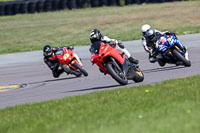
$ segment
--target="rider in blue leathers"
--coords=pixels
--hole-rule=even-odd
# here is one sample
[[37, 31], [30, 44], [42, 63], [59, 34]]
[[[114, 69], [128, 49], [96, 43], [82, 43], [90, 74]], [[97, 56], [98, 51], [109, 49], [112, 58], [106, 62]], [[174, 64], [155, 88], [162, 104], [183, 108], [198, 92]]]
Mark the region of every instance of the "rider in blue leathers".
[[[164, 66], [166, 63], [164, 60], [160, 60], [159, 58], [159, 61], [156, 57], [158, 53], [156, 46], [158, 42], [161, 38], [162, 37], [168, 35], [174, 35], [176, 39], [175, 38], [177, 45], [178, 43], [179, 48], [183, 50], [184, 52], [185, 50], [185, 57], [188, 61], [188, 53], [186, 47], [185, 47], [181, 44], [177, 38], [175, 33], [173, 32], [162, 32], [152, 28], [147, 24], [146, 24], [142, 26], [141, 30], [143, 34], [142, 40], [142, 44], [145, 50], [145, 51], [149, 53], [149, 60], [151, 63], [155, 63], [157, 60], [160, 66]], [[177, 62], [177, 66], [178, 64], [180, 62]]]

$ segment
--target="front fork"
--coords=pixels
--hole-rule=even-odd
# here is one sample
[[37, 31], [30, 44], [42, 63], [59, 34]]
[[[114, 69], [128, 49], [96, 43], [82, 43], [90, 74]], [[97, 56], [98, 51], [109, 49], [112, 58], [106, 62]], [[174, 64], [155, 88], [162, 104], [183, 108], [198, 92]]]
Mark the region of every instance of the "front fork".
[[111, 61], [115, 63], [114, 64], [119, 71], [122, 71], [118, 64], [115, 60], [115, 59], [111, 57]]
[[73, 70], [77, 71], [77, 67], [76, 69], [73, 64], [76, 63], [82, 67], [83, 65], [80, 59], [77, 55], [77, 54], [74, 53], [74, 58], [69, 65]]
[[74, 56], [77, 60], [79, 65], [82, 66], [83, 66], [83, 65], [80, 59], [77, 55], [77, 54], [74, 53]]
[[[183, 48], [178, 47], [180, 46], [174, 45], [174, 48], [180, 52], [180, 53], [184, 55], [185, 51], [183, 46]], [[172, 50], [169, 50], [169, 53], [172, 57]]]

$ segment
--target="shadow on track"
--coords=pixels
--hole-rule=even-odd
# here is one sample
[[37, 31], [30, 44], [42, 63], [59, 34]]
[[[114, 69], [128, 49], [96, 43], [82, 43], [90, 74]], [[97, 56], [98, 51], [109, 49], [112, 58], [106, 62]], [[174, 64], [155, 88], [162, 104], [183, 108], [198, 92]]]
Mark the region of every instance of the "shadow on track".
[[30, 88], [36, 88], [46, 85], [46, 83], [50, 82], [59, 81], [72, 79], [77, 78], [79, 77], [67, 77], [69, 78], [64, 78], [56, 79], [48, 80], [33, 82], [21, 84], [20, 88], [17, 89], [21, 89], [24, 88], [28, 86]]
[[57, 81], [67, 80], [76, 78], [80, 78], [78, 77], [70, 77], [66, 78], [62, 78], [58, 79], [47, 80], [34, 82], [28, 83], [26, 84], [32, 84], [45, 83]]
[[99, 90], [109, 88], [118, 87], [122, 85], [109, 85], [111, 86], [107, 86], [95, 87], [84, 89], [75, 90], [62, 92], [62, 93], [75, 92], [89, 91], [92, 90]]
[[156, 72], [164, 71], [173, 70], [177, 69], [186, 68], [185, 66], [172, 66], [168, 67], [156, 68], [153, 69], [143, 70], [141, 70], [145, 73], [149, 73]]

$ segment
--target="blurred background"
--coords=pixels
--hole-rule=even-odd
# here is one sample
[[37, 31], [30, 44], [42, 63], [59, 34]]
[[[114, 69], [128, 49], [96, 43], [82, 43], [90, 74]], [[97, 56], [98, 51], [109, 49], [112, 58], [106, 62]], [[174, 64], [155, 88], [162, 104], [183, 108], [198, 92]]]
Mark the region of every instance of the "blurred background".
[[26, 13], [44, 12], [62, 10], [67, 9], [72, 10], [70, 9], [81, 8], [92, 7], [111, 6], [120, 6], [132, 4], [152, 3], [172, 2], [173, 1], [183, 1], [181, 0], [0, 0], [0, 16], [9, 15], [21, 14]]

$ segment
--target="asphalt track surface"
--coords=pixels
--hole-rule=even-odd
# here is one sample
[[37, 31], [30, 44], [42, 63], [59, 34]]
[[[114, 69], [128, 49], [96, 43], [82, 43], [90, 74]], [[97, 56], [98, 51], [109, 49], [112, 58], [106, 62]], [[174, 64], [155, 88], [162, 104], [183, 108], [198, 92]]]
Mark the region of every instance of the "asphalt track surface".
[[[4, 91], [0, 91], [0, 109], [4, 108], [17, 105], [35, 103], [50, 100], [57, 99], [70, 96], [80, 95], [97, 91], [125, 87], [125, 86], [121, 86], [108, 75], [100, 73], [97, 66], [91, 64], [90, 59], [90, 54], [88, 50], [89, 46], [84, 46], [82, 47], [75, 47], [75, 52], [82, 58], [82, 62], [89, 75], [88, 77], [81, 77], [77, 78], [72, 75], [68, 75], [64, 73], [57, 79], [53, 78], [51, 71], [47, 67], [43, 62], [42, 58], [42, 52], [40, 51], [29, 52], [13, 54], [0, 55], [0, 88], [5, 86], [12, 85], [22, 85], [22, 88], [8, 88]], [[144, 52], [143, 48], [140, 40], [124, 42], [125, 47], [131, 52], [133, 56], [140, 60], [140, 64], [139, 62], [140, 67], [143, 71], [145, 78], [143, 82], [139, 83], [135, 83], [129, 79], [129, 83], [127, 86], [135, 86], [147, 84], [151, 84], [159, 82], [166, 80], [178, 78], [200, 74], [200, 34], [194, 34], [192, 35], [178, 36], [179, 40], [188, 47], [189, 57], [193, 65], [190, 67], [177, 66], [168, 64], [164, 67], [160, 67], [157, 63], [149, 63], [148, 58], [148, 54]]]

